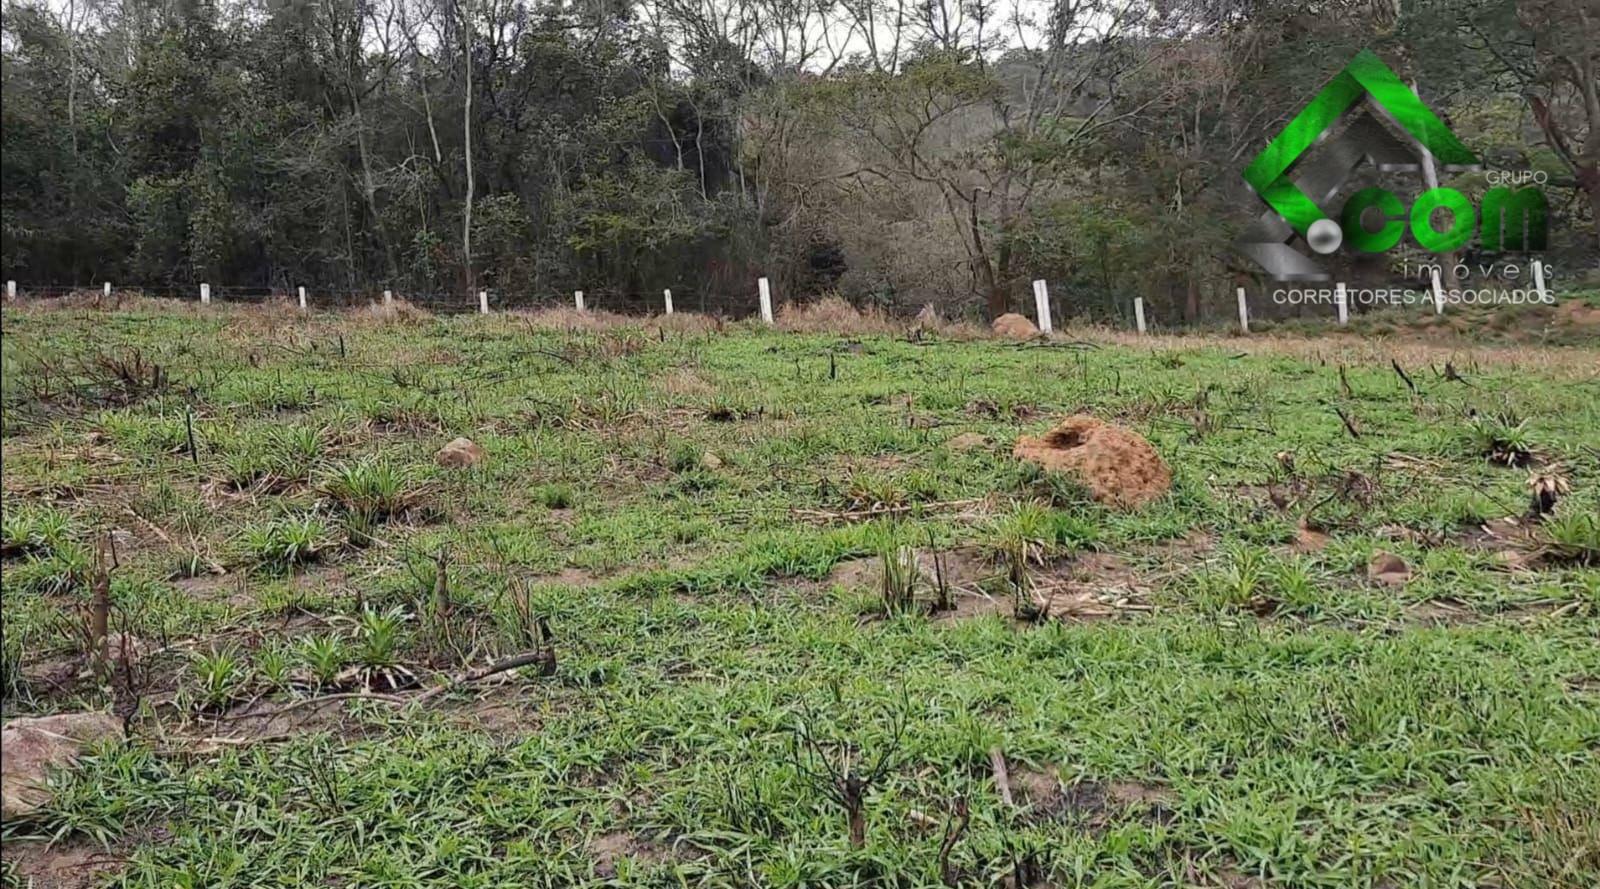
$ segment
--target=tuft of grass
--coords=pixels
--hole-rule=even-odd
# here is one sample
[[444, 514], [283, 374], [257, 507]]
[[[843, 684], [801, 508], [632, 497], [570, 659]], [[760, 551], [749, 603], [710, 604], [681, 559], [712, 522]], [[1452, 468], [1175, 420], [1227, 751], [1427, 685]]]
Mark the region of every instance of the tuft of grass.
[[1469, 433], [1474, 452], [1494, 463], [1511, 467], [1523, 467], [1532, 462], [1532, 444], [1525, 419], [1519, 419], [1508, 410], [1492, 413], [1474, 415], [1469, 421]]
[[368, 524], [382, 523], [400, 515], [412, 502], [415, 492], [410, 473], [392, 462], [379, 458], [370, 458], [341, 466], [332, 471], [322, 485], [323, 491], [345, 515], [358, 517]]
[[298, 659], [315, 685], [319, 687], [328, 687], [334, 684], [346, 666], [347, 660], [346, 646], [342, 640], [333, 635], [321, 635], [305, 638], [298, 647]]
[[533, 490], [533, 497], [536, 502], [548, 509], [555, 510], [571, 509], [575, 502], [574, 490], [570, 485], [558, 483], [552, 483], [539, 486]]
[[7, 629], [0, 633], [0, 700], [7, 701], [22, 699], [26, 692], [26, 683], [24, 671], [24, 632]]
[[358, 622], [355, 644], [356, 661], [362, 666], [371, 669], [390, 668], [398, 665], [400, 651], [406, 638], [404, 614], [398, 610], [380, 611], [369, 608], [362, 612]]
[[4, 507], [0, 525], [0, 555], [7, 559], [50, 553], [70, 544], [70, 520], [66, 514], [58, 510], [26, 502], [16, 503], [7, 502]]
[[915, 550], [907, 545], [887, 547], [880, 552], [880, 560], [882, 575], [880, 590], [881, 605], [885, 613], [890, 616], [909, 613], [915, 608], [915, 595], [920, 571]]
[[190, 667], [195, 686], [195, 700], [199, 709], [215, 712], [225, 709], [241, 695], [249, 681], [249, 671], [247, 663], [232, 651], [225, 649], [216, 649], [195, 655]]
[[1588, 566], [1600, 565], [1600, 518], [1593, 512], [1584, 511], [1578, 503], [1569, 501], [1572, 505], [1564, 504], [1538, 528], [1537, 538], [1551, 557], [1563, 562]]
[[255, 671], [265, 685], [274, 690], [282, 690], [288, 688], [292, 682], [294, 662], [291, 650], [284, 644], [274, 642], [266, 645], [256, 652], [254, 659]]
[[1004, 557], [1016, 554], [1024, 564], [1040, 565], [1067, 552], [1090, 545], [1098, 537], [1095, 527], [1086, 520], [1071, 513], [1052, 509], [1037, 501], [1025, 501], [1012, 504], [1011, 510], [988, 524], [983, 538], [985, 547], [992, 553]]
[[283, 518], [250, 528], [244, 533], [244, 548], [254, 563], [266, 570], [286, 570], [316, 561], [329, 546], [329, 533], [326, 524], [314, 516], [307, 515], [297, 518]]
[[1262, 607], [1276, 567], [1269, 552], [1263, 547], [1247, 544], [1231, 544], [1225, 549], [1221, 563], [1198, 574], [1193, 594], [1194, 602], [1201, 608], [1213, 611], [1255, 609]]

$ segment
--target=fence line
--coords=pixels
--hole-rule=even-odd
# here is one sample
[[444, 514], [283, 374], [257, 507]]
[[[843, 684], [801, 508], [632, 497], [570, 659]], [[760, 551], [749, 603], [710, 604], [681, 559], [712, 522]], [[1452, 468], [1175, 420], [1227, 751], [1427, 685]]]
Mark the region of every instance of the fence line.
[[203, 304], [255, 304], [280, 301], [308, 310], [336, 310], [403, 301], [437, 313], [485, 312], [486, 303], [491, 310], [530, 310], [565, 307], [581, 309], [622, 313], [657, 314], [688, 310], [740, 319], [760, 313], [755, 288], [747, 298], [682, 289], [667, 289], [650, 293], [625, 291], [569, 292], [569, 296], [500, 292], [490, 289], [478, 291], [476, 299], [455, 292], [360, 289], [320, 289], [304, 286], [290, 288], [199, 284], [196, 288], [163, 285], [118, 287], [114, 282], [105, 282], [98, 288], [64, 285], [24, 285], [12, 280], [6, 282], [6, 299], [58, 299], [74, 296], [93, 296], [104, 299], [122, 293], [149, 298], [199, 302]]
[[[299, 285], [295, 290], [295, 303], [303, 312], [316, 308], [342, 309], [381, 304], [390, 308], [399, 300], [439, 313], [503, 310], [558, 308], [565, 305], [581, 312], [590, 310], [593, 295], [596, 310], [627, 314], [675, 314], [674, 290], [665, 288], [657, 295], [622, 291], [606, 291], [588, 295], [581, 289], [572, 291], [570, 303], [556, 295], [498, 294], [488, 289], [479, 290], [476, 306], [456, 293], [378, 291], [363, 289], [315, 289]], [[690, 302], [701, 313], [736, 319], [758, 316], [766, 324], [775, 324], [773, 289], [767, 277], [759, 277], [750, 298], [703, 292], [690, 294]], [[198, 284], [198, 303], [208, 306], [215, 301], [238, 303], [290, 301], [289, 293], [277, 287], [221, 286]], [[48, 299], [93, 293], [85, 288], [55, 285], [21, 288], [15, 280], [7, 280], [5, 293], [8, 301], [28, 297]], [[1054, 333], [1052, 304], [1046, 279], [1032, 281], [1035, 320], [1041, 333]], [[1340, 327], [1349, 324], [1350, 296], [1344, 281], [1333, 285], [1333, 318]], [[145, 297], [192, 300], [194, 292], [170, 287], [135, 287], [125, 292]], [[1241, 335], [1250, 335], [1252, 314], [1246, 287], [1236, 287], [1237, 321]], [[1428, 299], [1437, 314], [1445, 312], [1445, 296], [1437, 269], [1431, 269]], [[1140, 335], [1148, 334], [1151, 320], [1142, 296], [1130, 300], [1135, 328]], [[1531, 262], [1535, 288], [1541, 299], [1549, 298], [1542, 261]], [[102, 282], [101, 299], [114, 296], [113, 282]]]

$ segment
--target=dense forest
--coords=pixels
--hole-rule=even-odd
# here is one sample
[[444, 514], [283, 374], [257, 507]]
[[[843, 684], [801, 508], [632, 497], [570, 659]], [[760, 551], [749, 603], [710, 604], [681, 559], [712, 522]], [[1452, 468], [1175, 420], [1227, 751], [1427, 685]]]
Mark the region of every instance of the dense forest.
[[[156, 290], [215, 285], [357, 294], [379, 290], [460, 297], [487, 287], [507, 301], [539, 302], [576, 288], [618, 302], [674, 288], [681, 306], [718, 308], [766, 274], [790, 298], [836, 291], [857, 302], [993, 314], [1019, 303], [1033, 277], [1047, 277], [1074, 313], [1105, 316], [1139, 293], [1170, 316], [1198, 317], [1257, 274], [1229, 245], [1261, 210], [1239, 171], [1330, 76], [1363, 47], [1382, 56], [1492, 168], [1540, 170], [1549, 177], [1551, 247], [1573, 270], [1594, 267], [1600, 188], [1600, 17], [1591, 0], [1374, 0], [1306, 3], [1274, 0], [690, 0], [552, 3], [487, 0], [48, 0], [4, 6], [3, 261], [5, 276], [38, 285], [89, 285], [107, 279]], [[1485, 177], [1472, 173], [1450, 183], [1481, 194]]]

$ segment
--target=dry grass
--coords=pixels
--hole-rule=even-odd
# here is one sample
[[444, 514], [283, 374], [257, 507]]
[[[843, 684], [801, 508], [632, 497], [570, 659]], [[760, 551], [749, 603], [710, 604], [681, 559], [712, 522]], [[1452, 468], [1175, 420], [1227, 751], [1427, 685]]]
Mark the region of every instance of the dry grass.
[[574, 330], [589, 331], [609, 330], [621, 327], [641, 327], [645, 319], [599, 310], [580, 310], [570, 306], [523, 310], [513, 310], [506, 313], [507, 317], [521, 322], [532, 329], [566, 331]]
[[397, 298], [390, 302], [375, 302], [368, 305], [347, 310], [346, 317], [354, 321], [360, 322], [384, 324], [417, 324], [429, 322], [435, 317], [432, 313], [402, 298]]
[[[1240, 336], [1204, 332], [1144, 335], [1101, 325], [1070, 324], [1052, 338], [1166, 350], [1179, 350], [1223, 347], [1243, 354], [1279, 354], [1349, 365], [1394, 359], [1407, 367], [1443, 366], [1447, 361], [1463, 372], [1475, 366], [1518, 366], [1570, 379], [1600, 378], [1600, 350], [1590, 346], [1484, 345], [1441, 331], [1399, 333], [1379, 337], [1329, 330], [1313, 334], [1269, 333]], [[56, 299], [8, 302], [7, 311], [34, 312], [60, 309], [194, 315], [207, 311], [231, 315], [231, 334], [274, 333], [307, 317], [288, 296], [249, 302], [219, 301], [203, 308], [197, 300], [148, 297], [136, 290], [116, 290], [108, 297], [100, 290], [84, 289]], [[929, 305], [908, 322], [876, 309], [860, 310], [835, 295], [810, 303], [780, 307], [775, 326], [783, 332], [848, 336], [922, 334], [955, 341], [991, 339], [996, 335], [985, 324], [947, 320]], [[570, 306], [505, 312], [501, 317], [520, 322], [532, 330], [584, 331], [635, 330], [653, 334], [661, 330], [690, 333], [723, 332], [728, 322], [723, 318], [686, 312], [665, 316], [640, 317], [598, 310], [579, 311]], [[340, 311], [341, 320], [355, 324], [421, 324], [433, 320], [434, 313], [398, 297], [391, 304], [373, 303]], [[1585, 308], [1567, 310], [1576, 317]]]
[[1369, 338], [1330, 331], [1317, 337], [1264, 334], [1219, 337], [1215, 334], [1154, 334], [1148, 335], [1096, 325], [1076, 325], [1057, 332], [1056, 337], [1090, 342], [1167, 350], [1214, 348], [1224, 344], [1228, 350], [1248, 354], [1279, 354], [1349, 365], [1394, 360], [1407, 367], [1453, 364], [1462, 372], [1473, 366], [1518, 366], [1568, 378], [1594, 378], [1600, 375], [1600, 350], [1587, 347], [1551, 346], [1487, 346], [1464, 341], [1427, 341], [1407, 336]]
[[723, 320], [714, 316], [702, 314], [677, 312], [671, 315], [652, 316], [646, 323], [646, 328], [686, 333], [700, 333], [721, 332], [726, 324]]
[[797, 333], [827, 333], [861, 335], [896, 335], [904, 333], [907, 327], [905, 323], [876, 308], [861, 310], [839, 297], [830, 295], [810, 303], [783, 305], [778, 312], [774, 323], [779, 330]]
[[130, 312], [193, 313], [201, 308], [197, 300], [149, 297], [137, 290], [115, 290], [108, 296], [98, 289], [76, 290], [57, 299], [38, 301], [20, 299], [7, 305], [23, 309], [38, 308], [58, 308], [88, 310]]

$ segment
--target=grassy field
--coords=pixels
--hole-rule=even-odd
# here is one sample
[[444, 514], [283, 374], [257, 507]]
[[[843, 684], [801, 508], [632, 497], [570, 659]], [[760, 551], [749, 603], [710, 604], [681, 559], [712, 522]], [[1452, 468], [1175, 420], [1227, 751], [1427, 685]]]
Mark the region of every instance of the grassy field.
[[[1600, 351], [1277, 338], [1149, 338], [1076, 331], [1046, 343], [769, 331], [746, 325], [575, 322], [571, 315], [394, 319], [256, 311], [7, 309], [4, 316], [4, 603], [6, 716], [107, 707], [129, 719], [130, 740], [86, 756], [39, 817], [5, 825], [5, 885], [229, 886], [1595, 886], [1600, 874]], [[1011, 441], [1075, 412], [1123, 423], [1149, 437], [1174, 471], [1173, 492], [1138, 512], [1097, 506], [1073, 483], [1012, 460]], [[84, 665], [99, 551], [107, 564], [115, 662], [102, 677]], [[1541, 522], [1523, 522], [1535, 473], [1562, 479], [1571, 489]], [[460, 435], [486, 449], [481, 464], [443, 469], [434, 453]], [[951, 608], [934, 609], [938, 583], [914, 584], [913, 559], [940, 566]], [[1410, 576], [1368, 576], [1378, 553], [1398, 555]], [[474, 673], [531, 650], [529, 665], [485, 676]]]

